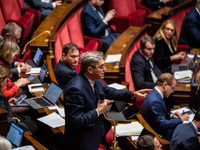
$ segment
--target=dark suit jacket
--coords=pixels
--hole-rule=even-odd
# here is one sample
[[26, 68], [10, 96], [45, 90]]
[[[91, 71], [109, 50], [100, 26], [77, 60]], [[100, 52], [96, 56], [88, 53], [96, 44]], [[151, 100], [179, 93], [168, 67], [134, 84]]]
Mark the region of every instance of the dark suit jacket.
[[163, 7], [164, 7], [164, 3], [162, 2], [159, 1], [161, 0], [142, 0], [141, 3], [141, 4], [146, 6], [147, 7], [152, 10], [157, 10]]
[[163, 38], [161, 39], [156, 39], [155, 42], [156, 42], [155, 45], [156, 45], [154, 55], [153, 53], [153, 58], [155, 62], [155, 63], [158, 67], [163, 73], [166, 72], [167, 72], [171, 73], [172, 63], [170, 59], [170, 55], [171, 56], [175, 54], [174, 46], [173, 48], [172, 43], [171, 46], [174, 53], [171, 52], [167, 44]]
[[73, 71], [72, 67], [69, 66], [64, 62], [60, 60], [58, 64], [54, 67], [54, 73], [57, 80], [59, 84], [62, 88], [66, 88], [65, 87], [68, 83], [70, 79], [74, 77], [77, 73], [74, 68], [74, 70]]
[[41, 20], [42, 20], [53, 11], [53, 9], [52, 0], [49, 0], [49, 3], [42, 2], [41, 0], [24, 0], [24, 5], [25, 7], [29, 7], [40, 11], [41, 13]]
[[179, 42], [180, 43], [188, 44], [190, 47], [190, 49], [195, 48], [200, 48], [200, 43], [199, 45], [200, 39], [200, 16], [196, 10], [195, 6], [186, 16], [184, 19], [183, 23], [182, 24], [181, 32]]
[[155, 88], [154, 88], [152, 92], [149, 92], [147, 98], [145, 99], [141, 109], [141, 114], [143, 117], [152, 128], [159, 134], [163, 136], [168, 140], [170, 141], [172, 136], [173, 131], [177, 125], [182, 123], [182, 119], [180, 118], [170, 118], [170, 114], [167, 110], [165, 105], [165, 101], [164, 100]]
[[98, 150], [101, 140], [102, 136], [105, 134], [103, 116], [101, 115], [98, 117], [96, 109], [97, 108], [97, 104], [100, 99], [100, 93], [104, 91], [106, 100], [107, 99], [121, 100], [125, 101], [134, 102], [136, 101], [131, 99], [131, 91], [118, 90], [109, 87], [102, 82], [102, 80], [98, 80], [95, 82], [96, 86], [96, 96], [94, 93], [90, 83], [84, 75], [80, 71], [80, 73], [70, 80], [65, 90], [64, 94], [65, 118], [65, 142], [66, 149], [81, 150]]
[[[88, 2], [83, 9], [81, 15], [81, 21], [84, 34], [84, 35], [88, 35], [93, 37], [100, 38], [102, 40], [103, 44], [103, 52], [105, 52], [110, 45], [111, 45], [113, 41], [111, 37], [110, 36], [106, 37], [105, 36], [105, 29], [109, 29], [111, 31], [112, 37], [113, 35], [116, 39], [119, 35], [118, 33], [114, 33], [110, 27], [109, 24], [107, 25], [103, 22], [101, 17], [99, 15], [92, 7]], [[105, 17], [105, 16], [104, 12], [102, 8], [99, 8], [99, 12]]]
[[[131, 64], [131, 70], [133, 81], [134, 81], [135, 89], [138, 90], [146, 88], [155, 88], [153, 87], [157, 84], [155, 82], [154, 84], [151, 74], [151, 67], [147, 60], [146, 61], [145, 57], [140, 53], [139, 48], [134, 54], [132, 57]], [[159, 69], [154, 62], [153, 58], [150, 58], [151, 62], [152, 62], [154, 67], [153, 69], [157, 77], [163, 73], [159, 70]]]
[[170, 150], [199, 150], [200, 148], [199, 144], [198, 135], [196, 130], [192, 123], [191, 122], [186, 124], [181, 124], [177, 126], [173, 133], [172, 140], [170, 146]]

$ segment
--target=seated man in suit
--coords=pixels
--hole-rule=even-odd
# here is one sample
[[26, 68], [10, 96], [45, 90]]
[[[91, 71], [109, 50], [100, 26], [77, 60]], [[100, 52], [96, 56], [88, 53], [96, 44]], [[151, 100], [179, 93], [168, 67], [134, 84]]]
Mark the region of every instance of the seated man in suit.
[[110, 22], [115, 15], [116, 11], [114, 9], [110, 10], [105, 16], [103, 9], [100, 7], [104, 4], [104, 0], [89, 0], [89, 2], [87, 3], [82, 11], [81, 16], [81, 21], [84, 34], [90, 36], [99, 38], [102, 40], [103, 44], [102, 52], [106, 53], [107, 50], [115, 39], [119, 36], [119, 34], [114, 32], [110, 27]]
[[40, 11], [41, 15], [41, 21], [45, 19], [47, 15], [48, 16], [58, 5], [59, 7], [62, 3], [62, 0], [58, 0], [54, 2], [51, 1], [53, 0], [24, 0], [24, 6], [27, 7], [35, 9]]
[[[20, 42], [21, 34], [22, 30], [20, 26], [19, 27], [16, 23], [12, 22], [9, 22], [11, 23], [6, 24], [4, 28], [2, 29], [0, 37], [0, 43], [4, 40], [8, 39], [11, 40], [17, 44]], [[10, 66], [12, 70], [12, 81], [16, 81], [19, 77], [21, 72], [22, 73], [25, 73], [30, 71], [31, 67], [30, 65], [26, 65], [25, 63], [21, 62], [13, 62]]]
[[184, 20], [182, 24], [181, 32], [180, 36], [179, 43], [184, 44], [188, 44], [191, 51], [192, 48], [200, 48], [200, 43], [199, 45], [200, 39], [200, 0], [197, 0], [196, 5], [196, 7], [192, 8], [192, 10], [188, 13], [184, 19]]
[[137, 145], [137, 150], [161, 150], [162, 146], [158, 140], [155, 136], [156, 135], [150, 134], [148, 135], [143, 135], [138, 138]]
[[64, 103], [66, 120], [65, 125], [65, 145], [66, 149], [85, 150], [97, 150], [99, 147], [102, 139], [105, 135], [107, 122], [102, 114], [107, 111], [108, 105], [108, 100], [104, 101], [100, 101], [100, 93], [105, 92], [105, 99], [111, 99], [118, 100], [135, 103], [135, 97], [146, 97], [147, 93], [152, 89], [148, 89], [132, 92], [134, 91], [117, 90], [108, 86], [102, 82], [106, 69], [105, 65], [104, 56], [102, 52], [96, 51], [92, 51], [81, 54], [81, 69], [80, 73], [71, 79], [65, 89], [64, 96]]
[[200, 149], [198, 136], [198, 132], [200, 132], [200, 111], [198, 111], [195, 115], [195, 116], [192, 122], [184, 124], [181, 124], [176, 127], [173, 133], [173, 134], [170, 146], [170, 150], [198, 150]]
[[170, 113], [167, 111], [164, 98], [168, 98], [174, 91], [174, 89], [176, 86], [176, 80], [172, 74], [168, 73], [163, 73], [163, 74], [159, 76], [155, 87], [152, 92], [149, 93], [146, 99], [145, 99], [141, 109], [141, 114], [148, 124], [152, 127], [154, 131], [161, 135], [166, 139], [170, 141], [172, 136], [173, 131], [177, 125], [183, 123], [183, 121], [188, 121], [189, 117], [189, 113], [183, 114], [183, 115], [178, 112], [176, 112], [172, 115], [170, 117]]
[[156, 65], [153, 60], [152, 56], [154, 52], [155, 46], [155, 42], [152, 37], [148, 36], [145, 36], [141, 39], [140, 44], [140, 49], [137, 50], [132, 57], [131, 64], [131, 70], [132, 76], [136, 90], [147, 88], [154, 88], [154, 87], [156, 84], [157, 79], [162, 73]]
[[74, 66], [78, 65], [78, 62], [80, 50], [78, 46], [76, 44], [72, 43], [67, 43], [69, 44], [64, 45], [62, 53], [62, 58], [59, 62], [54, 68], [54, 73], [57, 80], [59, 84], [62, 88], [66, 88], [65, 87], [68, 83], [70, 79], [74, 77], [77, 73], [74, 67]]

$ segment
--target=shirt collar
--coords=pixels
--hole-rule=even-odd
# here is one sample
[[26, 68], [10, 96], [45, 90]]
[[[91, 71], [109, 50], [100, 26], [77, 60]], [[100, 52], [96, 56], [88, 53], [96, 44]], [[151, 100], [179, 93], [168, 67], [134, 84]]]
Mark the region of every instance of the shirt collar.
[[84, 74], [87, 79], [92, 87], [93, 88], [95, 83], [96, 82], [92, 80]]
[[144, 56], [147, 61], [149, 60], [149, 57], [145, 56], [139, 48], [139, 52], [142, 53], [140, 54]]
[[196, 6], [195, 8], [199, 15], [200, 15], [200, 13], [198, 9], [197, 8]]
[[159, 93], [163, 100], [164, 97], [162, 92], [156, 87], [155, 86], [155, 90]]

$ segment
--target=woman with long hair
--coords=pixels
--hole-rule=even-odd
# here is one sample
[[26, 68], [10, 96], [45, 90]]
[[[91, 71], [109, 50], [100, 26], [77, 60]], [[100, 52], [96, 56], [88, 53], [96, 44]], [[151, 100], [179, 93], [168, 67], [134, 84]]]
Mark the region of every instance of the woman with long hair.
[[167, 20], [165, 21], [164, 21], [159, 29], [154, 36], [155, 42], [156, 40], [155, 46], [156, 44], [155, 51], [153, 57], [155, 61], [156, 64], [163, 73], [166, 72], [170, 72], [171, 74], [172, 62], [175, 61], [176, 61], [184, 59], [186, 55], [186, 53], [182, 51], [178, 53], [176, 53], [177, 47], [178, 38], [177, 34], [176, 25], [174, 21], [172, 20]]

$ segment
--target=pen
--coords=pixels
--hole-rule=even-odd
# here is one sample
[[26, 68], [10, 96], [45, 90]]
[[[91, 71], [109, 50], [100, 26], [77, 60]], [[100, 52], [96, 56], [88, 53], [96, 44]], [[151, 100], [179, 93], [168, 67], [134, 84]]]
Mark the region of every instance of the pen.
[[184, 109], [182, 115], [186, 114], [185, 113]]

